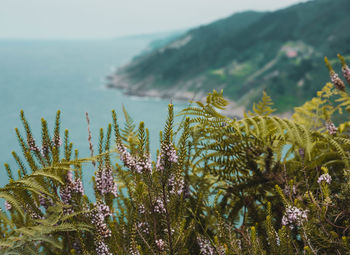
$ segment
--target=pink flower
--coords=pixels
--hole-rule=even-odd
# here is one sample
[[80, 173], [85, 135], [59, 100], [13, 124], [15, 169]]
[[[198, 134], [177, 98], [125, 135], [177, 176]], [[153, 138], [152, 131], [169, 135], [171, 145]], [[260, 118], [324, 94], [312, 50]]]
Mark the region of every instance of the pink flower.
[[349, 85], [350, 83], [350, 68], [346, 65], [342, 67], [342, 69], [343, 75], [346, 80], [348, 83]]
[[169, 181], [168, 185], [170, 189], [170, 193], [173, 194], [181, 195], [184, 191], [185, 189], [185, 185], [183, 177], [177, 177], [173, 175], [171, 175], [169, 179]]
[[[79, 178], [74, 181], [72, 177], [72, 175], [71, 171], [68, 171], [65, 185], [60, 187], [60, 194], [62, 202], [67, 205], [70, 205], [72, 201], [71, 202], [73, 194], [78, 194], [82, 195], [84, 194], [84, 190], [82, 182]], [[75, 211], [71, 208], [65, 208], [64, 210], [66, 214], [69, 214], [74, 212]]]
[[155, 203], [154, 206], [154, 212], [159, 213], [166, 213], [166, 209], [164, 205], [163, 200], [160, 198], [158, 198]]
[[98, 171], [96, 177], [96, 186], [99, 191], [102, 195], [109, 193], [113, 194], [116, 198], [117, 196], [117, 185], [114, 181], [114, 180], [111, 168], [107, 167], [100, 170]]
[[106, 238], [111, 236], [111, 231], [108, 227], [105, 221], [105, 218], [112, 215], [111, 214], [109, 207], [103, 203], [99, 202], [95, 204], [95, 208], [91, 213], [92, 222], [95, 226], [98, 233], [102, 238]]
[[30, 150], [34, 151], [35, 152], [40, 152], [40, 150], [36, 145], [35, 140], [30, 134], [27, 138], [27, 142]]
[[290, 228], [292, 229], [295, 227], [292, 225], [300, 226], [306, 219], [307, 221], [307, 213], [306, 209], [305, 211], [294, 206], [288, 206], [286, 209], [286, 211], [282, 219], [282, 225], [290, 225]]
[[215, 254], [215, 250], [213, 246], [211, 245], [210, 241], [204, 238], [200, 237], [197, 238], [197, 239], [201, 254], [206, 255], [213, 255]]
[[97, 240], [99, 241], [95, 241], [96, 250], [96, 254], [99, 255], [113, 255], [109, 250], [108, 246], [101, 240]]
[[319, 177], [317, 182], [320, 184], [320, 183], [324, 182], [328, 184], [330, 184], [332, 180], [332, 178], [328, 173], [324, 173], [326, 174], [323, 174]]
[[333, 71], [332, 73], [331, 71], [331, 80], [333, 84], [338, 90], [345, 91], [345, 86], [343, 82], [339, 77], [338, 74]]
[[336, 134], [337, 130], [338, 130], [336, 126], [335, 126], [333, 122], [329, 121], [327, 121], [326, 124], [326, 128], [329, 134], [332, 135]]
[[7, 201], [5, 201], [5, 209], [9, 211], [10, 210], [12, 209], [12, 205]]
[[173, 145], [171, 143], [168, 145], [166, 144], [162, 144], [160, 153], [158, 156], [156, 164], [156, 169], [159, 171], [164, 171], [164, 169], [167, 164], [176, 163], [178, 162], [178, 157], [175, 150]]
[[164, 251], [165, 249], [165, 244], [164, 240], [160, 239], [159, 239], [155, 241], [158, 249], [160, 250], [158, 251]]

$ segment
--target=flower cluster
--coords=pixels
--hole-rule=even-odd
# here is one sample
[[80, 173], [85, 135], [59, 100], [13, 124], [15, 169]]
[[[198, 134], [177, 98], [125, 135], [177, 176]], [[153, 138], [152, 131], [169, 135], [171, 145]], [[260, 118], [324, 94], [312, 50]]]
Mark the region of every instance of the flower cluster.
[[25, 213], [31, 217], [31, 218], [35, 220], [40, 219], [44, 219], [44, 216], [42, 216], [42, 212], [39, 207], [38, 209], [35, 204], [33, 205], [25, 204], [23, 205], [22, 206], [22, 207]]
[[213, 246], [211, 245], [210, 241], [204, 238], [200, 237], [197, 238], [197, 239], [201, 254], [206, 255], [213, 255], [215, 254], [215, 250]]
[[296, 187], [294, 184], [291, 188], [290, 185], [286, 185], [283, 190], [284, 194], [288, 196], [292, 195], [296, 195], [297, 192]]
[[38, 219], [43, 219], [44, 217], [39, 214], [35, 212], [31, 212], [30, 214], [31, 218], [35, 220]]
[[140, 159], [136, 161], [136, 165], [135, 168], [136, 172], [140, 173], [151, 173], [152, 171], [152, 165], [151, 156], [149, 155], [147, 155], [143, 158], [145, 159]]
[[[60, 194], [62, 202], [66, 205], [70, 205], [69, 204], [72, 198], [72, 190], [70, 185], [66, 185], [60, 188]], [[65, 215], [66, 214], [70, 214], [74, 212], [73, 208], [69, 207], [70, 208], [64, 208]]]
[[156, 164], [156, 169], [159, 171], [164, 171], [165, 165], [168, 163], [177, 163], [178, 159], [178, 157], [175, 150], [173, 145], [171, 143], [169, 144], [162, 144], [161, 150], [159, 155], [158, 156]]
[[139, 251], [138, 250], [131, 247], [129, 250], [129, 254], [132, 255], [140, 255]]
[[332, 135], [336, 134], [337, 130], [338, 130], [336, 126], [335, 126], [333, 122], [329, 121], [327, 121], [326, 124], [326, 128], [329, 134]]
[[145, 212], [145, 206], [142, 204], [141, 204], [138, 209], [139, 214], [144, 214]]
[[322, 174], [318, 179], [317, 181], [320, 185], [321, 182], [326, 182], [324, 183], [330, 184], [332, 180], [332, 178], [328, 173], [324, 173], [326, 174]]
[[[79, 194], [83, 195], [84, 194], [84, 190], [82, 182], [79, 178], [74, 181], [72, 177], [72, 173], [69, 171], [66, 178], [66, 182], [65, 185], [60, 188], [60, 193], [61, 199], [64, 204], [69, 205], [71, 202], [73, 194]], [[74, 212], [75, 211], [71, 208], [65, 208], [65, 213], [69, 214]]]
[[301, 158], [304, 159], [305, 154], [305, 150], [303, 148], [299, 148], [299, 150], [298, 151]]
[[154, 206], [154, 212], [159, 213], [166, 213], [166, 209], [165, 207], [162, 199], [158, 198], [155, 203]]
[[[175, 231], [173, 228], [170, 228], [171, 235], [174, 235]], [[166, 228], [163, 230], [166, 235], [168, 235], [168, 228]]]
[[142, 157], [137, 159], [130, 154], [127, 150], [125, 146], [120, 142], [118, 143], [117, 144], [117, 149], [119, 152], [121, 161], [123, 162], [124, 166], [128, 168], [133, 171], [135, 171], [140, 174], [143, 173], [151, 173], [152, 171], [152, 164], [151, 155], [147, 154]]
[[172, 175], [171, 175], [169, 179], [169, 181], [168, 185], [170, 189], [170, 194], [175, 194], [180, 195], [184, 192], [185, 188], [185, 183], [183, 177], [176, 178], [176, 176]]
[[159, 239], [155, 241], [156, 244], [159, 251], [161, 251], [161, 252], [165, 250], [165, 245], [166, 245], [164, 241], [165, 240]]
[[40, 152], [39, 146], [38, 148], [35, 142], [35, 139], [30, 135], [28, 135], [27, 138], [27, 142], [30, 150], [34, 151], [35, 152]]
[[61, 146], [62, 145], [62, 141], [59, 135], [55, 135], [52, 140], [53, 147], [54, 145], [56, 148]]
[[149, 234], [149, 224], [146, 222], [139, 222], [137, 225], [137, 227], [140, 231], [144, 233]]
[[5, 207], [5, 209], [9, 211], [10, 210], [12, 209], [12, 205], [7, 201], [5, 201], [5, 205], [4, 203]]
[[136, 161], [134, 157], [128, 152], [124, 145], [120, 142], [118, 143], [117, 144], [117, 149], [119, 152], [121, 161], [123, 162], [124, 166], [132, 170], [135, 170], [136, 168]]
[[116, 198], [117, 196], [117, 185], [114, 181], [114, 180], [111, 168], [107, 167], [100, 170], [98, 171], [96, 177], [96, 186], [99, 192], [103, 195], [109, 193], [113, 194]]
[[99, 255], [113, 255], [109, 250], [108, 246], [101, 240], [97, 240], [99, 241], [95, 241], [96, 250], [96, 254]]
[[282, 225], [290, 225], [290, 228], [292, 229], [295, 227], [292, 225], [300, 226], [306, 219], [307, 221], [307, 213], [306, 209], [305, 211], [294, 206], [288, 206], [284, 215], [282, 218]]
[[350, 68], [346, 65], [342, 67], [342, 69], [343, 75], [347, 82], [350, 84]]
[[77, 193], [83, 195], [84, 193], [84, 188], [81, 180], [79, 179], [81, 178], [77, 178], [75, 181], [73, 187], [74, 185], [74, 189], [75, 193]]
[[331, 71], [331, 80], [333, 84], [338, 90], [345, 91], [345, 86], [342, 80], [340, 79], [338, 74], [333, 71], [332, 73]]
[[278, 234], [276, 230], [275, 229], [276, 242], [277, 246], [280, 246], [280, 239]]
[[96, 229], [99, 234], [102, 238], [106, 238], [111, 236], [111, 232], [106, 223], [105, 222], [105, 217], [111, 216], [111, 214], [110, 210], [108, 206], [102, 203], [99, 202], [95, 204], [95, 208], [91, 214], [92, 219], [92, 223], [96, 226]]
[[49, 145], [45, 142], [44, 141], [42, 145], [41, 152], [42, 156], [48, 156], [50, 150], [49, 149]]

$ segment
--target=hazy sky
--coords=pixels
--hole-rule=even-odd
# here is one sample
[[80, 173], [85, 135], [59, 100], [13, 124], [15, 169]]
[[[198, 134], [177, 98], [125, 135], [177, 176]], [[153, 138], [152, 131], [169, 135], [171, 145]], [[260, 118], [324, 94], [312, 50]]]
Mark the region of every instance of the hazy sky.
[[198, 25], [205, 24], [239, 11], [246, 10], [273, 10], [285, 7], [303, 0], [0, 0], [0, 38], [60, 38], [64, 39], [71, 38], [109, 38], [119, 36], [160, 32], [193, 27]]

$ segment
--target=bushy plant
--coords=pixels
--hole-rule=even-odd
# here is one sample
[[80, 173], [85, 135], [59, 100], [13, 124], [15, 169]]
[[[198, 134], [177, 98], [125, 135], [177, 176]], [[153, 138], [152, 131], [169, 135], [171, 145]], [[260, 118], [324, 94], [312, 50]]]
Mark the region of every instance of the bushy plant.
[[[173, 106], [169, 104], [168, 115], [164, 130], [160, 136], [160, 145], [154, 162], [150, 154], [149, 133], [142, 122], [137, 127], [124, 109], [126, 121], [124, 128], [119, 127], [116, 113], [112, 111], [112, 122], [105, 130], [101, 129], [97, 149], [93, 145], [89, 134], [91, 157], [81, 159], [70, 141], [67, 129], [61, 137], [60, 126], [60, 112], [57, 113], [54, 131], [50, 134], [46, 121], [42, 119], [42, 134], [40, 146], [35, 140], [22, 110], [20, 115], [25, 131], [24, 136], [16, 129], [17, 136], [23, 156], [12, 153], [17, 165], [17, 178], [9, 165], [4, 164], [10, 182], [0, 189], [0, 197], [5, 200], [5, 211], [0, 211], [0, 254], [198, 254], [350, 254], [350, 224], [349, 121], [344, 121], [337, 126], [331, 121], [333, 116], [350, 112], [350, 98], [342, 81], [326, 59], [333, 84], [329, 83], [310, 101], [295, 109], [292, 119], [284, 119], [271, 115], [274, 111], [270, 97], [265, 92], [261, 100], [240, 120], [228, 118], [219, 112], [228, 105], [222, 94], [214, 91], [207, 96], [206, 102], [195, 102], [195, 106], [188, 107], [178, 115], [184, 116], [178, 128], [174, 128]], [[84, 190], [88, 187], [82, 181], [83, 170], [92, 166], [96, 170], [92, 182], [95, 197], [86, 197]], [[345, 78], [350, 83], [350, 70], [340, 55], [343, 66], [342, 70]]]

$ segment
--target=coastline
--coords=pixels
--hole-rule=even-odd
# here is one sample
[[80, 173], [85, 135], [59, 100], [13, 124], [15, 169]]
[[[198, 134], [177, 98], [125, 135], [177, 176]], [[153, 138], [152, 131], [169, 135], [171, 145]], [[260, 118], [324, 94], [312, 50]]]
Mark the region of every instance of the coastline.
[[[166, 99], [187, 102], [192, 101], [196, 101], [205, 102], [207, 94], [201, 91], [196, 93], [186, 90], [183, 88], [172, 88], [165, 90], [157, 90], [146, 85], [152, 83], [152, 80], [136, 83], [132, 84], [128, 76], [120, 73], [116, 73], [118, 74], [113, 74], [106, 77], [107, 83], [107, 88], [122, 90], [123, 94], [130, 96], [143, 97]], [[232, 100], [225, 98], [229, 103], [225, 110], [221, 111], [221, 113], [228, 117], [240, 119], [243, 118], [244, 114], [247, 110], [244, 106], [238, 106], [236, 102]], [[292, 115], [291, 111], [273, 115], [283, 118], [287, 118], [289, 119]]]

